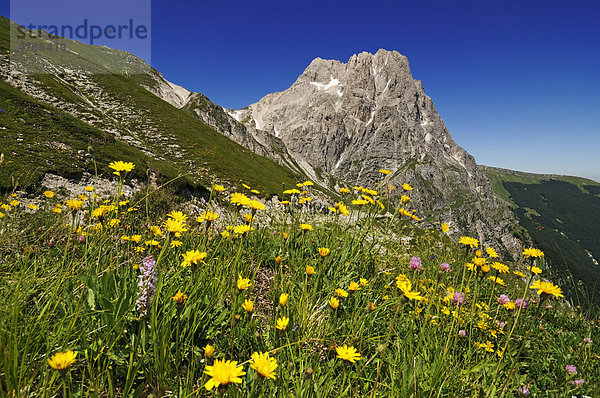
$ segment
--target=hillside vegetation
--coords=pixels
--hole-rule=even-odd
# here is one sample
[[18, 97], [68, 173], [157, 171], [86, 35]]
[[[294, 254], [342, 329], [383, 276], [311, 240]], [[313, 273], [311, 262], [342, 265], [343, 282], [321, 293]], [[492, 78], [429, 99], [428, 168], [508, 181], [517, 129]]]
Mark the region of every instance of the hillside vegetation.
[[372, 190], [359, 187], [342, 190], [343, 202], [331, 203], [330, 215], [317, 214], [310, 199], [313, 187], [308, 180], [286, 193], [282, 204], [267, 207], [260, 201], [214, 184], [207, 203], [175, 203], [172, 196], [160, 190], [129, 197], [120, 193], [122, 184], [138, 169], [137, 163], [110, 163], [119, 183], [112, 197], [98, 197], [92, 185], [66, 201], [47, 191], [42, 201], [22, 191], [1, 198], [0, 243], [4, 254], [0, 266], [0, 395], [27, 397], [76, 396], [281, 396], [312, 397], [366, 396], [390, 397], [541, 396], [593, 395], [599, 386], [598, 320], [567, 306], [560, 287], [548, 281], [544, 252], [530, 248], [515, 262], [504, 262], [492, 247], [471, 237], [456, 237], [445, 223], [426, 230], [411, 208], [412, 187], [405, 185], [403, 199], [381, 202], [386, 196], [385, 178]]
[[600, 184], [590, 180], [576, 177], [556, 176], [547, 176], [488, 168], [487, 172], [497, 194], [509, 203], [521, 226], [526, 229], [533, 242], [545, 252], [553, 274], [576, 304], [595, 311], [600, 304], [600, 267], [598, 263], [600, 259], [600, 196]]

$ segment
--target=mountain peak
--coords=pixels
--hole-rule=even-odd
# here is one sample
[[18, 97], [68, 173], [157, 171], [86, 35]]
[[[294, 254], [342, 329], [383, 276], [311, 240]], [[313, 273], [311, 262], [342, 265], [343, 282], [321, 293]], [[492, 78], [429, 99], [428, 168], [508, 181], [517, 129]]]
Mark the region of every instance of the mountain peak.
[[[386, 168], [394, 172], [388, 179], [397, 187], [406, 181], [423, 192], [422, 198], [438, 198], [433, 201], [414, 199], [413, 204], [422, 212], [439, 214], [449, 208], [460, 197], [470, 197], [477, 214], [492, 214], [491, 208], [497, 208], [490, 182], [471, 156], [455, 143], [420, 81], [413, 79], [407, 58], [398, 52], [381, 49], [374, 54], [363, 52], [351, 56], [346, 63], [336, 60], [314, 59], [291, 87], [284, 91], [267, 95], [259, 101], [238, 112], [239, 120], [245, 120], [248, 125], [278, 137], [291, 152], [315, 167], [349, 183], [373, 183], [380, 180], [379, 168]], [[481, 222], [478, 233], [480, 237], [490, 233], [484, 225], [493, 225], [487, 220]], [[467, 226], [474, 223], [465, 219], [460, 222]], [[509, 237], [502, 246], [513, 245]]]

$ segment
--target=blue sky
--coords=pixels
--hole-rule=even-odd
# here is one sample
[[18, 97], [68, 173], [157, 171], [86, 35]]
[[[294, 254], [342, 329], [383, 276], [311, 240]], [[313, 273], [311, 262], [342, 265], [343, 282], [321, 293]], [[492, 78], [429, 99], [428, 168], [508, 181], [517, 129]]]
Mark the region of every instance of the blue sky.
[[600, 180], [600, 1], [370, 1], [305, 1], [301, 2], [181, 1], [152, 1], [152, 65], [170, 80], [191, 90], [201, 92], [223, 107], [240, 108], [258, 100], [266, 94], [287, 89], [315, 57], [345, 61], [352, 55], [364, 51], [375, 52], [380, 48], [398, 51], [408, 57], [414, 78], [421, 80], [456, 142], [476, 158], [477, 163], [531, 172], [577, 175]]

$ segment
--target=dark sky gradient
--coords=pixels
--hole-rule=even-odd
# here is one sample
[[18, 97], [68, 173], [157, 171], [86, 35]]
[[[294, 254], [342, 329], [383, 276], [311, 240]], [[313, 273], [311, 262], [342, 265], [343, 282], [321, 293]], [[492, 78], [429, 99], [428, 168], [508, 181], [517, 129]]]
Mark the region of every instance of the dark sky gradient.
[[239, 108], [249, 105], [268, 93], [287, 89], [315, 57], [345, 61], [352, 55], [364, 51], [374, 53], [380, 48], [398, 51], [408, 57], [414, 78], [421, 80], [456, 141], [475, 157], [478, 163], [525, 171], [585, 176], [600, 181], [600, 1], [361, 1], [288, 2], [279, 0], [259, 2], [239, 1], [152, 1], [152, 65], [173, 82], [202, 93], [224, 107]]

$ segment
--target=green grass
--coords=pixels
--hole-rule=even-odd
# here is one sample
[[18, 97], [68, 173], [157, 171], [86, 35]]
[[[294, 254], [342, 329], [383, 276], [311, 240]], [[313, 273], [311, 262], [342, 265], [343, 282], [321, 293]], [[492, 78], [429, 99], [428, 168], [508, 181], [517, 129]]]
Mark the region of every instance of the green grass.
[[[209, 396], [206, 370], [218, 360], [235, 360], [245, 373], [238, 382], [220, 388], [217, 396], [276, 396], [317, 397], [360, 396], [401, 397], [514, 396], [519, 386], [527, 386], [534, 396], [594, 395], [600, 375], [597, 321], [567, 307], [562, 299], [540, 296], [526, 286], [540, 278], [529, 273], [526, 258], [507, 265], [526, 274], [525, 279], [510, 273], [500, 275], [506, 287], [488, 280], [495, 270], [470, 272], [465, 265], [476, 255], [436, 229], [427, 229], [407, 218], [381, 218], [379, 205], [350, 206], [350, 215], [317, 215], [309, 205], [299, 205], [294, 196], [291, 205], [258, 210], [250, 225], [255, 229], [240, 236], [226, 227], [245, 224], [241, 216], [255, 214], [249, 209], [228, 204], [226, 193], [213, 193], [207, 207], [198, 209], [159, 190], [148, 197], [108, 198], [115, 206], [99, 219], [91, 214], [99, 205], [91, 199], [75, 214], [64, 207], [60, 215], [51, 211], [65, 199], [38, 199], [22, 194], [2, 198], [2, 203], [18, 200], [0, 219], [0, 242], [3, 252], [0, 274], [0, 395], [48, 397], [63, 394], [77, 396]], [[139, 268], [148, 254], [156, 260], [156, 291], [151, 306], [135, 305], [142, 289]], [[277, 363], [275, 380], [264, 379], [248, 363], [254, 352], [268, 352]], [[165, 230], [165, 212], [178, 209], [189, 215], [180, 238]], [[77, 353], [76, 361], [61, 374], [47, 363], [54, 354], [71, 350]], [[525, 310], [504, 308], [497, 300], [501, 293], [530, 302]], [[361, 356], [354, 364], [338, 358], [336, 347], [353, 346]], [[183, 254], [191, 249], [206, 253], [204, 260], [182, 267]], [[195, 219], [207, 209], [221, 215], [210, 226]], [[335, 310], [328, 303], [338, 288], [349, 293]], [[420, 258], [423, 269], [419, 273], [408, 268], [412, 256]], [[239, 291], [237, 281], [240, 276], [250, 280], [250, 288]], [[454, 291], [465, 293], [462, 306], [453, 303]], [[290, 318], [285, 330], [276, 329], [277, 318]], [[241, 306], [246, 299], [254, 302], [254, 312], [248, 313]], [[172, 299], [179, 290], [188, 297], [180, 305]], [[564, 366], [577, 365], [578, 375], [569, 377]], [[216, 349], [213, 357], [206, 357], [204, 349], [208, 343]], [[441, 262], [449, 263], [451, 272], [439, 272]], [[290, 294], [288, 303], [278, 304], [281, 293]], [[310, 223], [312, 231], [301, 232], [300, 223]], [[578, 378], [586, 379], [580, 388], [569, 383]], [[331, 250], [325, 257], [318, 253], [320, 246]], [[315, 275], [306, 275], [307, 264], [315, 268]], [[411, 284], [396, 282], [402, 273]], [[547, 274], [543, 258], [535, 262]], [[407, 298], [410, 291], [426, 299]], [[34, 211], [26, 206], [34, 201], [39, 207]], [[356, 282], [360, 290], [350, 291], [351, 282]], [[345, 195], [343, 200], [349, 204], [354, 195]], [[152, 225], [161, 226], [162, 232], [153, 232]], [[583, 343], [585, 337], [592, 337], [592, 344]], [[489, 343], [489, 352], [480, 345]], [[140, 234], [139, 243], [131, 238]]]

